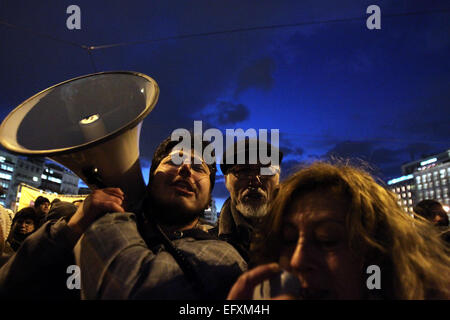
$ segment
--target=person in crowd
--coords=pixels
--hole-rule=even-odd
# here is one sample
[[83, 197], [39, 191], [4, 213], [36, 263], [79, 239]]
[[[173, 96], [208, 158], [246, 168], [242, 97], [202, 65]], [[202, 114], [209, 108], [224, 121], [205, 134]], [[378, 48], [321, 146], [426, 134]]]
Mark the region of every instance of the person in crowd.
[[[218, 226], [209, 232], [217, 232], [220, 239], [227, 241], [237, 249], [247, 262], [249, 259], [249, 248], [253, 232], [263, 217], [267, 214], [269, 205], [274, 192], [278, 186], [280, 177], [280, 167], [283, 155], [279, 149], [264, 141], [257, 139], [250, 139], [246, 138], [244, 147], [240, 151], [236, 143], [224, 153], [222, 162], [220, 166], [225, 178], [225, 185], [231, 196], [225, 202], [220, 212]], [[262, 164], [260, 160], [260, 142], [263, 146], [265, 152], [270, 151], [272, 147], [277, 155], [278, 159], [277, 164], [268, 163]], [[255, 154], [256, 163], [250, 163], [250, 153]], [[232, 164], [226, 162], [227, 154], [231, 154]], [[243, 161], [239, 163], [238, 160], [242, 153]], [[262, 172], [261, 168], [265, 168], [268, 172]]]
[[67, 220], [73, 215], [76, 210], [77, 207], [72, 203], [58, 199], [58, 201], [54, 202], [53, 200], [49, 211], [45, 218], [45, 222], [52, 220], [55, 221], [59, 220], [61, 218], [65, 218], [63, 219]]
[[52, 208], [56, 203], [61, 202], [61, 199], [57, 198], [56, 198], [52, 200], [50, 204], [49, 211], [49, 213]]
[[[13, 211], [4, 207], [0, 203], [0, 266], [4, 264], [13, 252], [11, 248], [7, 245], [6, 240], [8, 239], [11, 228], [14, 215]], [[5, 193], [3, 188], [4, 187], [0, 186], [0, 195], [3, 195]], [[6, 248], [6, 253], [5, 251]]]
[[34, 203], [34, 207], [37, 215], [39, 219], [39, 225], [42, 225], [45, 221], [46, 216], [48, 213], [50, 209], [50, 202], [48, 198], [42, 196], [38, 196], [35, 201]]
[[450, 299], [450, 260], [449, 251], [431, 224], [412, 218], [399, 207], [395, 195], [380, 185], [365, 171], [345, 164], [331, 164], [319, 162], [295, 173], [283, 182], [277, 195], [273, 202], [271, 211], [252, 247], [258, 266], [241, 276], [230, 291], [228, 299], [251, 299], [256, 284], [266, 283], [284, 270], [294, 275], [299, 283], [299, 288], [295, 295], [289, 294], [289, 298], [312, 299]]
[[415, 214], [419, 215], [424, 218], [431, 222], [436, 226], [441, 227], [449, 227], [449, 220], [448, 216], [441, 203], [435, 200], [427, 199], [421, 201], [415, 206], [413, 210]]
[[[72, 250], [79, 237], [66, 225], [78, 208], [71, 203], [61, 201], [53, 206], [47, 217], [48, 221], [25, 239], [20, 247], [4, 264], [0, 269], [0, 299], [49, 300], [80, 300], [80, 290], [70, 289], [67, 285], [67, 280], [70, 275], [67, 271], [69, 266], [75, 265], [75, 259]], [[109, 190], [98, 190], [100, 194]]]
[[14, 252], [17, 251], [25, 239], [29, 236], [38, 228], [39, 220], [35, 210], [33, 207], [27, 207], [18, 211], [14, 217], [10, 233], [7, 242]]
[[[95, 217], [97, 211], [83, 204], [84, 210], [77, 211], [74, 217], [80, 216], [73, 228], [83, 234], [75, 249], [76, 262], [81, 268], [82, 277], [81, 294], [85, 299], [224, 299], [230, 287], [247, 266], [245, 262], [239, 254], [231, 245], [212, 236], [203, 230], [199, 224], [199, 217], [211, 202], [211, 194], [215, 181], [216, 163], [206, 163], [203, 155], [194, 152], [194, 136], [191, 140], [191, 150], [182, 150], [178, 148], [179, 141], [172, 141], [170, 136], [159, 145], [152, 160], [146, 199], [143, 206], [142, 215], [132, 213], [120, 212], [121, 198], [111, 194], [109, 202], [103, 201], [104, 207], [111, 203], [110, 212], [91, 222], [91, 212]], [[183, 160], [181, 164], [174, 160], [174, 156], [182, 156]], [[86, 231], [86, 225], [92, 224]], [[97, 197], [92, 197], [93, 203]]]
[[[178, 143], [168, 138], [159, 145], [153, 157], [146, 197], [141, 210], [135, 213], [124, 212], [123, 204], [124, 194], [119, 188], [109, 188], [94, 190], [78, 208], [72, 204], [72, 213], [56, 221], [50, 220], [25, 241], [21, 248], [0, 270], [0, 297], [33, 299], [37, 294], [42, 299], [194, 299], [199, 298], [224, 299], [230, 287], [247, 266], [244, 260], [232, 246], [209, 235], [198, 223], [199, 214], [209, 205], [215, 180], [215, 163], [206, 165], [198, 154], [186, 155], [188, 160], [179, 165], [172, 161], [173, 154], [180, 154], [180, 150], [173, 150]], [[66, 286], [66, 268], [71, 265], [78, 265], [81, 269], [81, 290], [69, 290]], [[195, 156], [200, 164], [193, 162]]]
[[413, 210], [416, 215], [418, 215], [427, 220], [437, 227], [440, 233], [442, 238], [448, 243], [450, 243], [450, 239], [449, 220], [447, 213], [444, 209], [441, 203], [436, 200], [427, 199], [421, 201], [415, 206]]
[[[4, 241], [7, 239], [9, 234], [12, 223], [13, 215], [11, 210], [7, 209], [2, 205], [0, 203], [0, 226]], [[0, 196], [5, 194], [5, 192], [2, 186], [0, 186]]]

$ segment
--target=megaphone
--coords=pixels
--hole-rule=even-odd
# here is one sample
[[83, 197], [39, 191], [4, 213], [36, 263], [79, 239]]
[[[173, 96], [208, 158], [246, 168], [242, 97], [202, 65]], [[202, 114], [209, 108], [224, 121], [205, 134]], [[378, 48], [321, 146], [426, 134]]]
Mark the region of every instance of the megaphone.
[[63, 165], [75, 173], [92, 189], [107, 187], [119, 187], [124, 191], [126, 199], [125, 206], [133, 204], [143, 197], [146, 189], [139, 161], [139, 137], [143, 119], [154, 109], [160, 92], [157, 83], [150, 77], [142, 73], [127, 71], [115, 71], [90, 74], [65, 81], [48, 88], [36, 94], [18, 106], [5, 118], [0, 126], [0, 142], [7, 150], [20, 155], [47, 157]]

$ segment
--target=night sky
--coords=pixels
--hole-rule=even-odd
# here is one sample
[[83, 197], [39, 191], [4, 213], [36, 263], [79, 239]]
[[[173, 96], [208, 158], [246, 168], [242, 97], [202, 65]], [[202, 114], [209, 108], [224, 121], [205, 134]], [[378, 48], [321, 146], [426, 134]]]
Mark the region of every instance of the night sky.
[[[147, 176], [149, 163], [157, 144], [177, 128], [193, 128], [193, 120], [202, 120], [204, 128], [233, 129], [279, 129], [281, 147], [286, 155], [282, 167], [284, 177], [299, 164], [332, 156], [358, 158], [370, 162], [375, 174], [384, 180], [401, 175], [401, 164], [432, 154], [445, 151], [450, 147], [450, 58], [450, 1], [337, 1], [333, 0], [289, 1], [262, 0], [154, 1], [143, 0], [115, 1], [108, 0], [96, 1], [65, 0], [41, 1], [0, 0], [0, 115], [2, 119], [21, 102], [47, 87], [74, 77], [101, 71], [126, 70], [142, 72], [156, 79], [161, 91], [157, 106], [144, 121], [140, 141], [141, 160]], [[74, 4], [81, 8], [81, 30], [70, 30], [66, 27], [67, 7]], [[366, 26], [368, 5], [378, 5], [381, 10], [381, 30], [369, 30]], [[220, 171], [213, 195], [218, 201], [218, 210], [227, 194]], [[42, 114], [42, 126], [50, 125]]]

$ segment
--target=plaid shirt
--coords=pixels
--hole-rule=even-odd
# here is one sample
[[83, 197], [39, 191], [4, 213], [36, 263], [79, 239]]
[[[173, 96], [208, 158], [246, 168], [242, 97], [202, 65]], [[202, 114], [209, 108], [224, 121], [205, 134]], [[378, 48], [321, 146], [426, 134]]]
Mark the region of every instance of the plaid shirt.
[[231, 287], [239, 275], [247, 269], [247, 264], [233, 247], [224, 241], [216, 240], [199, 240], [189, 236], [184, 236], [180, 231], [178, 239], [173, 240], [174, 245], [190, 260], [194, 267], [206, 292], [202, 295], [194, 289], [171, 254], [166, 251], [163, 245], [155, 243], [149, 247], [139, 233], [133, 213], [109, 213], [98, 219], [83, 235], [74, 250], [77, 263], [81, 269], [81, 294], [83, 299], [169, 299], [173, 300], [206, 298], [215, 300], [225, 299]]

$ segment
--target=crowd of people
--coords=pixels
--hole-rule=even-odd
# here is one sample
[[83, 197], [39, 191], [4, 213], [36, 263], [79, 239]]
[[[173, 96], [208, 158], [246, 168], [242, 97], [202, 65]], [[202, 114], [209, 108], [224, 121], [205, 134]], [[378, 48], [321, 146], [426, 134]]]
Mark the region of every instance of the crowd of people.
[[[201, 215], [210, 205], [216, 177], [216, 163], [207, 164], [202, 155], [177, 148], [178, 143], [169, 137], [159, 145], [153, 156], [146, 194], [139, 204], [133, 204], [133, 213], [125, 206], [123, 190], [112, 187], [94, 190], [83, 202], [50, 201], [43, 197], [36, 198], [33, 207], [22, 208], [14, 216], [9, 230], [2, 221], [1, 240], [0, 297], [15, 299], [198, 299], [256, 299], [258, 290], [265, 290], [258, 297], [280, 299], [358, 299], [450, 299], [450, 257], [448, 216], [440, 203], [434, 200], [426, 200], [416, 204], [414, 215], [408, 214], [398, 205], [396, 195], [374, 179], [367, 171], [344, 162], [315, 162], [299, 169], [280, 182], [282, 152], [263, 140], [254, 144], [246, 139], [244, 148], [233, 147], [225, 151], [223, 159], [234, 158], [232, 163], [222, 161], [220, 165], [230, 197], [223, 205], [217, 226], [211, 228], [202, 224]], [[249, 153], [257, 154], [262, 144], [279, 155], [277, 165], [251, 161]], [[77, 288], [68, 285], [68, 266], [78, 266], [81, 285]], [[368, 286], [369, 271], [376, 267], [379, 285]], [[286, 273], [292, 285], [273, 290]], [[173, 154], [184, 156], [182, 164], [173, 161]], [[244, 152], [244, 164], [237, 161], [240, 152]], [[196, 139], [193, 135], [191, 145], [193, 151]]]

